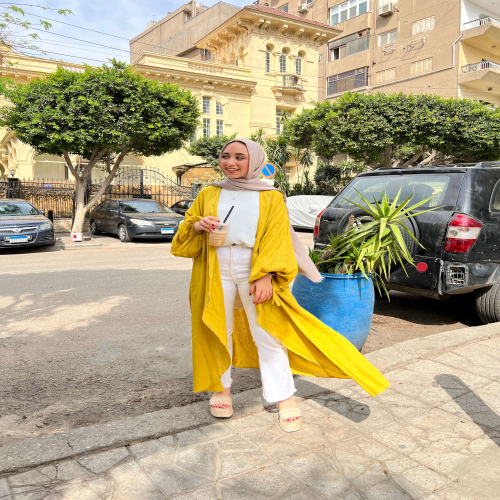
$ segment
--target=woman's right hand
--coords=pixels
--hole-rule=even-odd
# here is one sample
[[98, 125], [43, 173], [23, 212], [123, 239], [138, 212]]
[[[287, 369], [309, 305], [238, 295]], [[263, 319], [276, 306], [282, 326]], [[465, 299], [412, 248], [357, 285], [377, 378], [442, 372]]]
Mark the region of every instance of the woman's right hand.
[[208, 217], [205, 217], [199, 221], [193, 224], [193, 229], [197, 232], [205, 231], [210, 232], [215, 228], [215, 223], [219, 223], [220, 221], [216, 217], [210, 216], [206, 216]]

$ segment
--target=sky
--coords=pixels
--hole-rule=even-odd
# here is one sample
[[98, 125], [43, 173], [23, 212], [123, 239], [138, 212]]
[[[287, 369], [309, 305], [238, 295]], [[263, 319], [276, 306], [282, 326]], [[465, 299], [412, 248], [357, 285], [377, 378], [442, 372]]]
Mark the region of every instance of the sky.
[[[111, 58], [129, 62], [129, 40], [146, 29], [148, 21], [161, 19], [166, 16], [167, 12], [175, 10], [187, 1], [177, 0], [165, 2], [149, 0], [50, 0], [39, 3], [56, 11], [46, 10], [19, 3], [26, 13], [24, 19], [33, 23], [33, 28], [40, 29], [39, 20], [41, 15], [53, 25], [49, 32], [36, 31], [42, 40], [35, 42], [47, 53], [31, 52], [31, 54], [47, 59], [61, 60], [65, 62], [82, 63], [93, 65], [101, 65]], [[242, 6], [252, 2], [247, 0], [236, 0], [227, 2]], [[57, 9], [70, 9], [72, 13], [62, 17], [57, 13]], [[216, 0], [204, 0], [203, 5], [209, 6], [216, 4]], [[0, 4], [0, 10], [4, 6], [9, 4]]]

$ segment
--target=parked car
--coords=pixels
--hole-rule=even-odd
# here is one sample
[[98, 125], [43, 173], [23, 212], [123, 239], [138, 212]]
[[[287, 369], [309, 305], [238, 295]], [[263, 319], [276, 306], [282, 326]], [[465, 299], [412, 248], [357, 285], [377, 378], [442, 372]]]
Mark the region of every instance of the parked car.
[[16, 199], [0, 199], [0, 247], [55, 245], [55, 236], [52, 222], [45, 216], [44, 212], [37, 209], [32, 205], [24, 200]]
[[423, 247], [418, 246], [408, 235], [403, 235], [417, 266], [394, 267], [387, 284], [387, 288], [440, 299], [446, 299], [459, 294], [469, 294], [471, 299], [475, 301], [478, 313], [484, 323], [500, 322], [500, 162], [483, 162], [476, 164], [462, 164], [423, 168], [399, 169], [379, 169], [358, 175], [318, 216], [313, 235], [315, 248], [325, 248], [330, 234], [337, 235], [347, 229], [350, 215], [354, 215], [356, 225], [371, 220], [366, 213], [351, 204], [347, 200], [362, 204], [356, 190], [370, 201], [381, 196], [386, 191], [392, 200], [401, 188], [401, 200], [413, 194], [413, 203], [435, 196], [417, 210], [436, 208], [429, 212], [407, 220], [406, 226]]
[[287, 198], [287, 205], [291, 225], [295, 228], [302, 229], [308, 229], [313, 230], [315, 225], [315, 221], [318, 214], [333, 200], [333, 196], [307, 195], [301, 195], [299, 196], [292, 196]]
[[163, 203], [150, 199], [132, 198], [128, 199], [108, 199], [101, 203], [92, 211], [90, 219], [90, 226], [92, 234], [97, 235], [103, 232], [117, 234], [121, 242], [129, 242], [134, 238], [163, 239], [172, 239], [177, 232], [179, 224], [183, 221], [183, 217], [173, 211]]
[[178, 202], [171, 206], [171, 209], [180, 214], [184, 216], [186, 212], [192, 205], [194, 201], [194, 199], [186, 199]]

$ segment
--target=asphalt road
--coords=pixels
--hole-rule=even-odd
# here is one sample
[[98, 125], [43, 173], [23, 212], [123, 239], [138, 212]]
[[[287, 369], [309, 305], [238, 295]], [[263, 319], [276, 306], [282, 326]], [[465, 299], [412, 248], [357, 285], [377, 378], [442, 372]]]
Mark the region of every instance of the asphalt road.
[[[208, 398], [209, 394], [192, 394], [189, 305], [188, 301], [191, 261], [170, 256], [170, 243], [158, 242], [122, 244], [105, 237], [112, 245], [74, 251], [51, 249], [40, 251], [32, 249], [1, 252], [0, 260], [0, 445], [17, 440], [186, 404]], [[475, 316], [455, 306], [399, 294], [394, 296], [390, 304], [385, 301], [377, 301], [373, 330], [365, 349], [365, 353], [406, 339], [475, 324]], [[233, 391], [238, 392], [260, 386], [260, 376], [256, 370], [235, 370]], [[309, 243], [310, 234], [301, 236], [305, 244]]]

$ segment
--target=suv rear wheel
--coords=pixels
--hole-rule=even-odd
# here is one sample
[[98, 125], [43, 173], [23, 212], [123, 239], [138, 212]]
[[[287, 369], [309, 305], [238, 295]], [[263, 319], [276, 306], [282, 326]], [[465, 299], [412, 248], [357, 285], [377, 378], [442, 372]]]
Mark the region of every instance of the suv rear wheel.
[[481, 320], [486, 324], [498, 322], [500, 321], [500, 282], [496, 282], [493, 286], [476, 290], [476, 308]]

